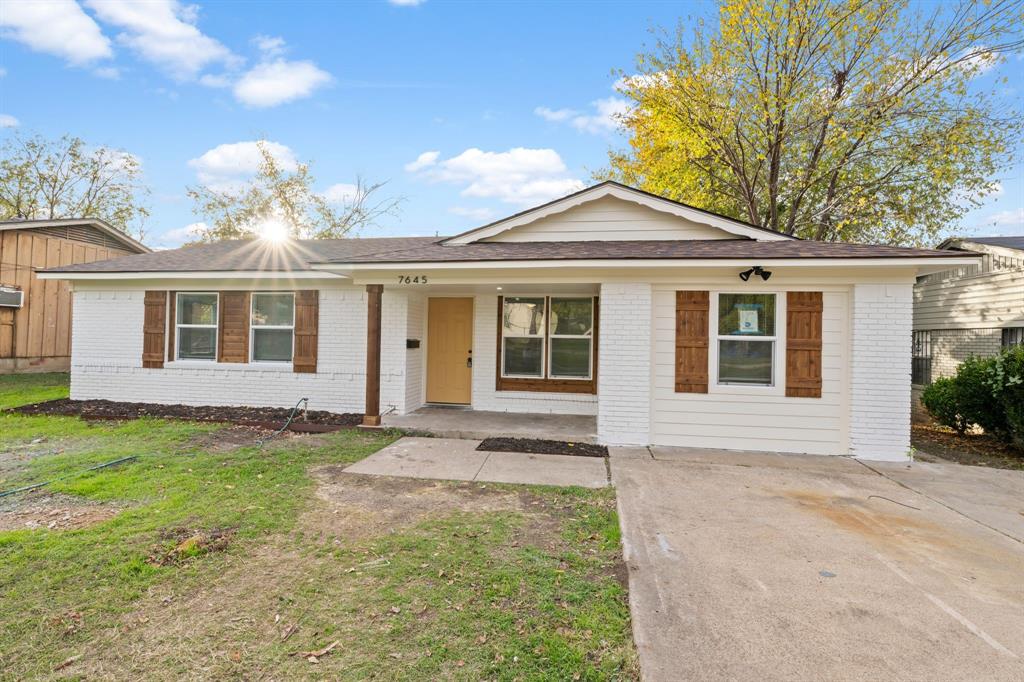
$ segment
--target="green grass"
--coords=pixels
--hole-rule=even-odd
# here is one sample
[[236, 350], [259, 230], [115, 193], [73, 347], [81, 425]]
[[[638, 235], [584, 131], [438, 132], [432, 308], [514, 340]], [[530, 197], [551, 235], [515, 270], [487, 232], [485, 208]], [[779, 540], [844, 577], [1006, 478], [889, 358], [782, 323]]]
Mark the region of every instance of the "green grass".
[[[62, 476], [45, 490], [122, 509], [114, 518], [77, 530], [26, 529], [0, 532], [0, 680], [47, 677], [60, 662], [79, 656], [64, 672], [70, 675], [165, 679], [187, 677], [364, 679], [371, 675], [397, 679], [636, 679], [637, 673], [624, 587], [614, 578], [621, 565], [613, 492], [437, 483], [444, 498], [427, 514], [378, 526], [357, 523], [363, 514], [387, 511], [399, 493], [374, 489], [364, 509], [343, 508], [336, 516], [317, 497], [311, 467], [356, 462], [391, 441], [396, 435], [345, 431], [322, 437], [273, 441], [262, 449], [249, 445], [224, 453], [209, 450], [220, 426], [170, 421], [90, 422], [61, 417], [29, 417], [0, 412], [0, 464], [5, 452], [36, 454], [16, 467], [0, 468], [0, 491]], [[0, 408], [67, 395], [60, 374], [0, 378]], [[175, 547], [167, 530], [182, 527], [201, 530], [231, 528], [234, 534], [225, 552], [190, 549], [165, 566], [152, 560]], [[318, 649], [336, 640], [340, 645], [315, 665], [292, 653]], [[133, 454], [136, 461], [87, 473], [86, 467]], [[479, 497], [488, 504], [462, 512], [456, 502]], [[286, 641], [279, 634], [288, 622], [300, 626]]]
[[7, 375], [0, 375], [0, 410], [16, 406], [68, 397], [68, 375], [64, 373], [45, 373], [41, 374]]

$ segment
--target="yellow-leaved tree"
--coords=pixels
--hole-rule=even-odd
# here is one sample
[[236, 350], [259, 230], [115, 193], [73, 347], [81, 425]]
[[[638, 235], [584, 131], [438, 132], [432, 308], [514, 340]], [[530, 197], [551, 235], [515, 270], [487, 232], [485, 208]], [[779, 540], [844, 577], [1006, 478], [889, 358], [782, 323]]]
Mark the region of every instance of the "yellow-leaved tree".
[[622, 78], [619, 88], [634, 104], [622, 121], [629, 135], [629, 148], [611, 153], [607, 176], [652, 192], [788, 234], [823, 240], [918, 244], [928, 241], [995, 189], [994, 176], [1009, 163], [1022, 126], [1019, 104], [998, 94], [999, 82], [982, 89], [977, 78], [1022, 48], [1022, 1], [915, 3], [908, 0], [722, 0], [714, 26], [697, 22], [691, 32], [681, 27], [638, 58], [639, 73]]

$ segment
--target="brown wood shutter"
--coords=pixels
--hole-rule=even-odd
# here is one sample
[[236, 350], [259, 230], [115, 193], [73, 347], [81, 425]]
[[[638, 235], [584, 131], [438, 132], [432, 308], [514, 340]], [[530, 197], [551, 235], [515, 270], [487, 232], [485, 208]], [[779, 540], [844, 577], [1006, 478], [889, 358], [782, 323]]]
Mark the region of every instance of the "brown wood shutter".
[[177, 292], [171, 291], [168, 294], [168, 319], [169, 323], [168, 327], [167, 348], [167, 358], [170, 362], [176, 360], [175, 349], [177, 330], [176, 323], [176, 296]]
[[249, 316], [250, 296], [249, 292], [229, 291], [221, 291], [219, 299], [218, 324], [218, 361], [228, 363], [247, 363], [249, 358]]
[[293, 369], [294, 373], [316, 373], [317, 369], [318, 347], [318, 290], [302, 290], [295, 292], [295, 311], [294, 334]]
[[786, 382], [785, 395], [789, 397], [821, 397], [822, 389], [822, 321], [823, 299], [822, 292], [787, 292], [786, 354]]
[[709, 310], [710, 306], [710, 296], [708, 291], [676, 291], [676, 338], [675, 361], [675, 392], [708, 393]]
[[142, 364], [144, 368], [164, 368], [165, 342], [167, 323], [167, 291], [146, 291], [144, 298], [144, 316]]

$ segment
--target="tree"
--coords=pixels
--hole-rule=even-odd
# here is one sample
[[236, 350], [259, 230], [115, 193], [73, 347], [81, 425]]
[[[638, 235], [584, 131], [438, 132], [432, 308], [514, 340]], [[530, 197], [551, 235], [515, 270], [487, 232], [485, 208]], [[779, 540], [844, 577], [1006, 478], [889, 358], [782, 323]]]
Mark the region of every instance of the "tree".
[[868, 241], [917, 245], [936, 235], [995, 189], [994, 175], [1010, 163], [1012, 148], [1022, 132], [1019, 111], [1001, 104], [995, 89], [982, 90], [975, 78], [1021, 48], [1022, 0], [920, 4], [905, 0], [722, 0], [715, 32], [698, 22], [689, 41], [681, 25], [674, 35], [663, 35], [654, 49], [638, 57], [639, 74], [621, 79], [620, 89], [635, 105], [622, 121], [630, 137], [628, 150], [611, 152], [608, 177], [790, 235], [832, 241]]
[[0, 160], [0, 220], [26, 218], [31, 219], [98, 218], [127, 233], [132, 233], [141, 239], [144, 233], [144, 222], [150, 212], [140, 201], [149, 191], [140, 183], [142, 172], [138, 159], [125, 151], [106, 147], [90, 147], [80, 138], [68, 135], [52, 141], [37, 135], [30, 137], [14, 136], [4, 143]]
[[203, 241], [248, 238], [279, 230], [291, 237], [321, 239], [344, 237], [354, 230], [375, 225], [381, 216], [394, 214], [402, 202], [402, 198], [377, 198], [376, 194], [385, 183], [367, 183], [360, 177], [344, 196], [330, 197], [312, 190], [315, 180], [310, 171], [310, 163], [297, 163], [294, 172], [284, 168], [264, 139], [256, 143], [261, 156], [255, 177], [248, 181], [214, 187], [202, 185], [187, 188], [187, 194], [193, 200], [196, 212], [204, 216], [212, 225], [198, 236]]

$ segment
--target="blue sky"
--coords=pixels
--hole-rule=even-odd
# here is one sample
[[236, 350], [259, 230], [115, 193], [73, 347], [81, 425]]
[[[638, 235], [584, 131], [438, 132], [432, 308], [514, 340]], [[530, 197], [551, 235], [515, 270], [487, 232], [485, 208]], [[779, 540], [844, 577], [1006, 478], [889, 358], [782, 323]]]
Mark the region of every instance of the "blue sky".
[[[37, 132], [52, 138], [69, 132], [94, 144], [123, 148], [140, 158], [152, 193], [147, 242], [171, 247], [185, 240], [186, 227], [198, 221], [184, 192], [186, 185], [237, 181], [253, 163], [252, 141], [264, 137], [276, 144], [280, 159], [312, 160], [319, 190], [343, 195], [358, 174], [372, 181], [388, 180], [384, 193], [406, 197], [400, 213], [363, 236], [451, 234], [517, 211], [588, 182], [591, 173], [606, 164], [607, 149], [624, 144], [606, 116], [623, 105], [613, 90], [615, 68], [629, 70], [638, 51], [652, 42], [651, 27], [671, 27], [691, 14], [712, 13], [712, 3], [503, 2], [483, 3], [402, 0], [365, 2], [209, 2], [187, 5], [168, 0], [134, 3], [117, 0], [4, 0], [0, 17], [0, 135]], [[986, 235], [1024, 233], [1024, 163], [999, 178], [1000, 190], [953, 231]], [[1024, 83], [1023, 62], [1014, 60], [979, 77], [979, 84], [1006, 76], [1005, 97], [1019, 109]]]

